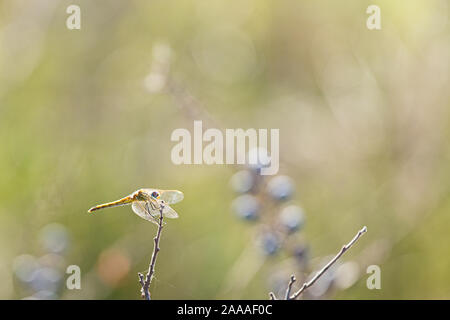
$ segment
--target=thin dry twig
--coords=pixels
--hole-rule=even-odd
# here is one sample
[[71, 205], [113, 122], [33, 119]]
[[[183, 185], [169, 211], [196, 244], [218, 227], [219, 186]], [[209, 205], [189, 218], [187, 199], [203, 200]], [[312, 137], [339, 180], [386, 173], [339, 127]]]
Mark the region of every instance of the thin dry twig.
[[[356, 243], [363, 234], [367, 232], [367, 228], [365, 225], [354, 237], [350, 242], [343, 246], [336, 256], [331, 260], [320, 270], [319, 270], [311, 280], [303, 284], [298, 291], [291, 295], [290, 294], [292, 287], [296, 280], [294, 275], [291, 276], [286, 292], [285, 300], [294, 300], [300, 296], [305, 290], [313, 285], [332, 265], [349, 249]], [[273, 301], [276, 297], [273, 292], [270, 292], [269, 295]]]
[[330, 268], [347, 250], [351, 248], [356, 241], [366, 232], [367, 232], [367, 228], [365, 225], [355, 236], [348, 244], [344, 245], [335, 257], [329, 262], [319, 271], [316, 274], [310, 281], [304, 283], [300, 289], [291, 296], [290, 295], [289, 300], [293, 300], [300, 296], [307, 288], [311, 286]]
[[155, 272], [155, 268], [157, 256], [160, 249], [159, 245], [163, 226], [163, 212], [164, 206], [161, 202], [159, 210], [160, 214], [158, 222], [158, 229], [156, 235], [154, 239], [154, 248], [149, 266], [149, 268], [144, 281], [144, 276], [142, 273], [138, 273], [139, 281], [141, 285], [141, 291], [142, 295], [145, 300], [151, 300], [150, 290], [149, 289], [151, 281]]
[[296, 279], [294, 275], [291, 275], [290, 280], [288, 284], [288, 285], [285, 296], [285, 300], [289, 300], [290, 295], [292, 288], [293, 285], [296, 281]]

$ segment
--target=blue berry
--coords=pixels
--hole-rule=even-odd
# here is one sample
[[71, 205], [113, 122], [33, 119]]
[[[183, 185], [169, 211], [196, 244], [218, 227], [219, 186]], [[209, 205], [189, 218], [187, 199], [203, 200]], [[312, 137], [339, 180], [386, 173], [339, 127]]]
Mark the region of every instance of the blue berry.
[[279, 251], [281, 244], [280, 238], [274, 233], [270, 232], [263, 233], [260, 239], [260, 244], [264, 253], [267, 255], [273, 255]]
[[270, 165], [271, 159], [266, 149], [262, 147], [255, 147], [257, 148], [253, 148], [248, 152], [247, 157], [249, 164], [250, 169], [258, 170], [262, 168], [267, 167]]
[[65, 251], [69, 247], [70, 239], [67, 229], [63, 225], [56, 223], [52, 223], [45, 226], [40, 232], [39, 237], [42, 244], [45, 250], [49, 252], [56, 253], [61, 253]]
[[298, 206], [294, 205], [290, 205], [282, 209], [279, 216], [281, 224], [289, 233], [294, 232], [302, 228], [304, 224], [305, 218], [303, 210]]
[[239, 217], [245, 220], [255, 220], [259, 217], [260, 206], [259, 202], [257, 198], [251, 195], [246, 194], [238, 197], [233, 201], [232, 206], [233, 209], [237, 215]]
[[267, 186], [268, 192], [273, 199], [281, 201], [284, 200], [288, 200], [293, 195], [294, 191], [294, 184], [291, 178], [290, 178], [286, 176], [276, 176], [270, 180]]

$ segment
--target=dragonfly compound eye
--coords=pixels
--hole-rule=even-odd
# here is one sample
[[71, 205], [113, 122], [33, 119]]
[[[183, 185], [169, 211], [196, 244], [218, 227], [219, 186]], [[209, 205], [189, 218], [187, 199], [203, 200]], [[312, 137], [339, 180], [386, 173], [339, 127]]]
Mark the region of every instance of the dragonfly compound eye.
[[159, 193], [155, 191], [150, 195], [154, 198], [158, 198], [159, 197]]

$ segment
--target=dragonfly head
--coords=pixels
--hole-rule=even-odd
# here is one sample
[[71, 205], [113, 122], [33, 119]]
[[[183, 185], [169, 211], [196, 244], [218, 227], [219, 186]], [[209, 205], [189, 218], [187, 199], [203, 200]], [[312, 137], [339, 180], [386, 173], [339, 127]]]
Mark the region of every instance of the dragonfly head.
[[154, 191], [151, 193], [151, 197], [154, 199], [159, 199], [160, 197], [160, 193], [158, 191]]

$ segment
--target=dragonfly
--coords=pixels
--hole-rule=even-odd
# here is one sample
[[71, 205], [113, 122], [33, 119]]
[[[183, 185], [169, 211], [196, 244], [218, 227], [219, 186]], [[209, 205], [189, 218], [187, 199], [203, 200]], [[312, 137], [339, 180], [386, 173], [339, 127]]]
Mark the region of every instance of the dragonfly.
[[174, 219], [179, 217], [176, 211], [172, 209], [169, 205], [177, 203], [184, 199], [184, 195], [181, 191], [175, 190], [163, 190], [151, 188], [147, 188], [145, 189], [140, 189], [125, 197], [115, 201], [102, 204], [93, 207], [88, 210], [89, 213], [102, 209], [131, 204], [133, 212], [142, 218], [157, 224], [162, 210], [163, 217]]

